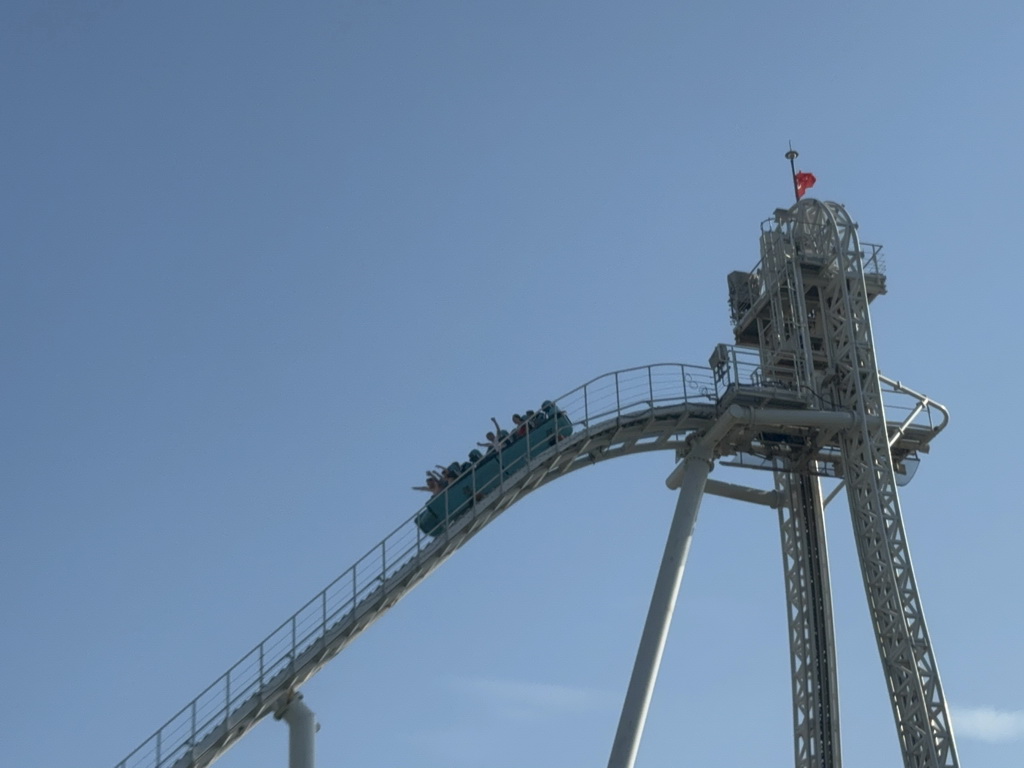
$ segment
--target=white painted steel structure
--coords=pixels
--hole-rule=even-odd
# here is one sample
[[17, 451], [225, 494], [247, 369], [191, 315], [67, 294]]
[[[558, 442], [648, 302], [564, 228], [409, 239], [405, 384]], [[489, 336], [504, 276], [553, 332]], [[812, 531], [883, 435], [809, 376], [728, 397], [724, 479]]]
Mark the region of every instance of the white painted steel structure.
[[[360, 633], [499, 514], [531, 491], [575, 469], [628, 454], [669, 449], [683, 461], [669, 479], [670, 488], [684, 485], [666, 556], [651, 607], [657, 625], [646, 629], [609, 765], [632, 765], [702, 493], [706, 490], [779, 509], [791, 651], [796, 768], [840, 766], [838, 703], [820, 477], [842, 478], [847, 490], [864, 581], [906, 767], [957, 768], [953, 737], [906, 545], [896, 490], [949, 417], [941, 405], [878, 374], [867, 304], [885, 289], [878, 247], [861, 245], [843, 206], [806, 199], [767, 222], [761, 238], [762, 258], [754, 272], [730, 274], [730, 295], [737, 346], [718, 345], [708, 366], [661, 364], [613, 372], [594, 379], [555, 401], [574, 423], [573, 435], [528, 457], [524, 466], [431, 537], [421, 532], [413, 515], [236, 663], [115, 768], [204, 768], [269, 713], [297, 723], [295, 760], [312, 767], [312, 713], [299, 700], [298, 689]], [[767, 492], [706, 480], [713, 462], [773, 471], [776, 490]], [[687, 479], [682, 467], [703, 465]]]
[[847, 428], [819, 430], [810, 445], [789, 444], [776, 466], [776, 488], [790, 497], [780, 513], [789, 617], [797, 766], [840, 766], [839, 720], [828, 574], [820, 487], [816, 479], [821, 463], [816, 455], [825, 444], [838, 453], [837, 469], [845, 482], [863, 580], [906, 767], [954, 767], [959, 765], [951, 726], [910, 560], [897, 494], [897, 465], [891, 446], [895, 438], [887, 426], [869, 309], [870, 300], [886, 290], [878, 246], [861, 246], [855, 224], [841, 204], [806, 200], [787, 210], [778, 210], [762, 231], [760, 264], [750, 275], [731, 275], [731, 302], [737, 343], [758, 347], [762, 369], [769, 378], [811, 395], [813, 408], [839, 410], [853, 414], [856, 422]]
[[301, 693], [293, 692], [291, 696], [282, 703], [275, 714], [275, 718], [284, 720], [289, 725], [289, 768], [315, 768], [315, 734], [318, 729], [314, 712], [303, 702]]

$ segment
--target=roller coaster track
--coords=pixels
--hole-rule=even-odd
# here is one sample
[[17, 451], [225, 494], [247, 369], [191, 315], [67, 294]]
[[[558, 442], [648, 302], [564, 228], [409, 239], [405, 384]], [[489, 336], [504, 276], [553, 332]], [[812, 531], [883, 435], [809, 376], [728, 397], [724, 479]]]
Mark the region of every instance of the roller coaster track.
[[[734, 413], [756, 408], [828, 410], [829, 406], [808, 395], [766, 382], [756, 362], [745, 362], [735, 349], [727, 364], [713, 368], [678, 364], [659, 364], [613, 372], [596, 378], [553, 401], [574, 423], [573, 435], [529, 457], [523, 467], [459, 516], [449, 519], [435, 537], [421, 532], [415, 513], [269, 635], [118, 764], [116, 768], [205, 768], [267, 715], [279, 713], [296, 691], [351, 641], [505, 509], [529, 493], [567, 473], [603, 460], [641, 452], [669, 450], [681, 455], [687, 451], [687, 438], [704, 431], [729, 408]], [[905, 415], [888, 423], [894, 459], [927, 450], [930, 440], [946, 425], [945, 409], [888, 379], [886, 412]], [[764, 431], [752, 421], [739, 427], [719, 452], [734, 462], [773, 470], [773, 446]], [[827, 468], [837, 457], [825, 454], [818, 457], [820, 466]]]

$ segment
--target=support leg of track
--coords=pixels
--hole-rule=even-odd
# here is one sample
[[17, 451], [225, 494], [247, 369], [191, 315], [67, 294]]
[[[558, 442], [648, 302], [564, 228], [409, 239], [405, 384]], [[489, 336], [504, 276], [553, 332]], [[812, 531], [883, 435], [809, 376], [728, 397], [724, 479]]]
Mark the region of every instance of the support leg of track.
[[302, 700], [301, 694], [295, 694], [283, 710], [278, 714], [279, 718], [285, 720], [289, 727], [289, 768], [315, 768], [315, 734], [318, 729], [314, 713]]
[[711, 460], [691, 454], [684, 462], [682, 480], [679, 489], [679, 496], [632, 674], [607, 768], [633, 768], [670, 625], [701, 501], [712, 464]]

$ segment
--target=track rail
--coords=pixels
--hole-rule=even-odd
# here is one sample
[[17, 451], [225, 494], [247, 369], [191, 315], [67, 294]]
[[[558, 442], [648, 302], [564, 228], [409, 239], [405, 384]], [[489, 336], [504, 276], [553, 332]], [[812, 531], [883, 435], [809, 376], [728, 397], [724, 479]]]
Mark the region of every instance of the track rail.
[[[562, 475], [603, 460], [646, 451], [683, 449], [688, 435], [702, 431], [734, 400], [800, 402], [798, 393], [777, 391], [761, 378], [759, 367], [733, 354], [728, 365], [715, 368], [677, 364], [660, 364], [616, 371], [596, 378], [553, 401], [575, 424], [572, 436], [530, 457], [523, 468], [432, 537], [423, 533], [414, 521], [425, 507], [417, 511], [276, 629], [125, 758], [115, 768], [205, 768], [264, 717], [279, 710], [293, 693], [358, 635], [499, 514], [527, 494]], [[937, 404], [899, 386], [889, 393], [910, 403], [890, 406], [908, 415], [892, 423], [893, 438], [908, 451], [926, 449], [931, 438], [946, 425], [944, 413]], [[932, 422], [932, 405], [940, 411], [939, 423]]]

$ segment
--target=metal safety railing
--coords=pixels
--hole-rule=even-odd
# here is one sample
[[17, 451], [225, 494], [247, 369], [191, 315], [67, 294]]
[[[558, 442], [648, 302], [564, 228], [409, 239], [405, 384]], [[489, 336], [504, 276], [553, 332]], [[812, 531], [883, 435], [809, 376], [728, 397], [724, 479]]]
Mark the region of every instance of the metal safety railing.
[[565, 412], [574, 425], [591, 428], [608, 420], [638, 413], [657, 407], [692, 402], [717, 402], [730, 382], [717, 380], [711, 367], [676, 364], [658, 364], [616, 371], [596, 378], [554, 401], [558, 408]]
[[[732, 299], [736, 305], [732, 307], [733, 320], [737, 321], [764, 296], [772, 292], [779, 277], [777, 266], [774, 261], [781, 257], [770, 249], [777, 247], [783, 248], [781, 258], [786, 258], [786, 254], [790, 255], [794, 246], [786, 240], [786, 236], [776, 230], [772, 230], [762, 235], [770, 242], [766, 249], [768, 254], [761, 257], [750, 272], [743, 288], [743, 296]], [[862, 272], [867, 277], [881, 278], [885, 276], [886, 268], [882, 245], [861, 242], [858, 254]]]
[[[182, 768], [198, 762], [212, 747], [207, 743], [220, 741], [212, 737], [238, 728], [251, 713], [267, 714], [259, 707], [265, 696], [298, 676], [303, 658], [360, 616], [360, 607], [372, 600], [378, 600], [391, 582], [427, 557], [437, 542], [415, 523], [426, 504], [292, 615], [126, 757], [115, 768]], [[677, 364], [660, 364], [620, 370], [597, 377], [552, 402], [573, 424], [574, 434], [599, 430], [622, 417], [634, 417], [656, 408], [691, 403], [714, 404], [732, 382], [728, 377], [717, 379], [709, 367]], [[550, 449], [546, 447], [527, 457], [529, 463]], [[473, 498], [494, 488], [479, 489], [473, 484]]]
[[[240, 732], [266, 714], [268, 697], [308, 679], [324, 662], [327, 647], [377, 609], [391, 589], [397, 589], [444, 547], [446, 537], [427, 535], [417, 521], [433, 502], [428, 502], [265, 638], [116, 766], [120, 768], [183, 768], [212, 761], [214, 752], [231, 743], [231, 734]], [[573, 437], [600, 432], [625, 419], [635, 419], [658, 409], [691, 404], [716, 405], [732, 385], [765, 385], [756, 357], [736, 348], [723, 345], [716, 349], [717, 367], [661, 364], [625, 369], [599, 376], [553, 401], [555, 408], [573, 424]], [[912, 424], [941, 429], [947, 416], [941, 406], [883, 377], [887, 398], [905, 399], [895, 409], [903, 414], [901, 430]], [[503, 471], [485, 487], [477, 483], [477, 471], [485, 457], [465, 470], [460, 479], [470, 478], [468, 498], [475, 501], [509, 484]], [[472, 520], [477, 508], [471, 501], [454, 510], [446, 500], [440, 530], [446, 531], [455, 517]], [[527, 439], [527, 454], [519, 469], [526, 471], [551, 450], [547, 441], [534, 448]], [[941, 424], [931, 424], [931, 404], [940, 408]]]
[[905, 386], [900, 382], [879, 373], [884, 408], [891, 435], [891, 445], [910, 429], [915, 428], [923, 430], [929, 434], [929, 441], [948, 425], [949, 413], [945, 407], [924, 395]]

